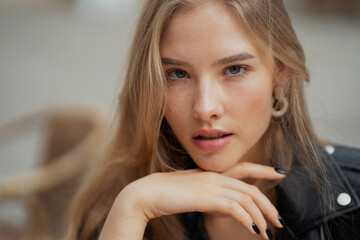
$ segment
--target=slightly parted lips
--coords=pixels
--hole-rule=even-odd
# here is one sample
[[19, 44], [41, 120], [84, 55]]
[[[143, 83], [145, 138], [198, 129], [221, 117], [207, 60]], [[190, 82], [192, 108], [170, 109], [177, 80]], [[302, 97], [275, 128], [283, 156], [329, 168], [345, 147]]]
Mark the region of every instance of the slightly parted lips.
[[223, 131], [222, 130], [212, 129], [209, 130], [201, 129], [194, 133], [192, 137], [195, 139], [202, 140], [212, 140], [226, 137], [230, 135], [232, 135], [232, 133]]
[[193, 134], [192, 139], [194, 144], [201, 150], [205, 152], [214, 152], [218, 151], [222, 149], [229, 144], [232, 139], [233, 134], [232, 133], [216, 129], [200, 129]]
[[214, 134], [212, 135], [199, 135], [196, 137], [194, 138], [201, 140], [211, 140], [225, 137], [230, 135], [232, 134]]

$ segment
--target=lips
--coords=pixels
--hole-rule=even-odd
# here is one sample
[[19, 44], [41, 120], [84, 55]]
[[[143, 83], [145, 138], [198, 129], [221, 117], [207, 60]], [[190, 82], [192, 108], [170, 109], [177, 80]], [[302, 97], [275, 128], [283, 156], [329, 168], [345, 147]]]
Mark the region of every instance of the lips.
[[208, 152], [212, 152], [217, 151], [225, 147], [231, 140], [233, 135], [231, 132], [227, 132], [222, 130], [214, 129], [201, 129], [197, 131], [192, 135], [192, 139], [194, 143], [200, 150]]

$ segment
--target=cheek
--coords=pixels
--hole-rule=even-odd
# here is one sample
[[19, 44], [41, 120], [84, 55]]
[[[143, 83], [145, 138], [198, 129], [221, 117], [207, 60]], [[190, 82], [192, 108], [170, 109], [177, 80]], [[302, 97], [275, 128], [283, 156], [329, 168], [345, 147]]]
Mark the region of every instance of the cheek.
[[267, 95], [269, 94], [262, 94], [256, 93], [258, 94], [254, 94], [249, 97], [249, 100], [245, 106], [245, 111], [251, 116], [258, 115], [269, 114], [271, 109], [271, 98]]
[[177, 134], [178, 130], [176, 130], [182, 127], [178, 125], [182, 124], [181, 123], [181, 121], [179, 121], [179, 117], [173, 112], [172, 107], [171, 109], [168, 105], [165, 112], [165, 118], [170, 127], [176, 136], [178, 137]]
[[191, 82], [187, 81], [181, 81], [173, 84], [173, 86], [170, 86], [167, 91], [166, 96], [167, 94], [167, 99], [166, 110], [165, 115], [174, 116], [180, 118], [186, 118], [189, 114], [189, 112], [191, 108], [191, 104], [190, 100], [192, 95], [192, 87]]
[[240, 109], [242, 109], [242, 114], [245, 118], [249, 119], [256, 120], [257, 118], [262, 119], [269, 117], [271, 115], [272, 105], [272, 98], [271, 87], [255, 87], [251, 89], [249, 89], [243, 94], [242, 95], [240, 100], [238, 101], [240, 106]]
[[169, 120], [167, 121], [172, 121], [181, 118], [183, 118], [184, 114], [184, 111], [186, 103], [181, 97], [169, 97], [167, 100], [167, 102], [165, 110], [165, 117]]
[[184, 99], [187, 99], [183, 96], [174, 96], [172, 95], [168, 97], [166, 106], [165, 111], [165, 117], [170, 126], [173, 130], [175, 132], [184, 127], [184, 124], [187, 122], [186, 119], [188, 115], [188, 102]]
[[178, 119], [178, 115], [177, 117], [174, 111], [173, 112], [174, 107], [168, 102], [167, 107], [166, 105], [165, 117], [167, 121], [171, 127], [172, 128], [177, 125], [176, 123], [176, 119]]

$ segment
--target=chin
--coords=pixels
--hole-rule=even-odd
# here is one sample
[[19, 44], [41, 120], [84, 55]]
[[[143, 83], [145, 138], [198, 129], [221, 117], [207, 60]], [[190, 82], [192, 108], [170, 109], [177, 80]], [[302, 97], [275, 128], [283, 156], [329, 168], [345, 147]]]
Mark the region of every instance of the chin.
[[227, 161], [223, 159], [227, 159], [224, 157], [205, 157], [205, 156], [200, 158], [199, 157], [195, 158], [193, 158], [193, 160], [197, 165], [199, 168], [205, 171], [219, 172], [223, 172], [229, 169], [235, 165], [236, 163], [236, 161]]

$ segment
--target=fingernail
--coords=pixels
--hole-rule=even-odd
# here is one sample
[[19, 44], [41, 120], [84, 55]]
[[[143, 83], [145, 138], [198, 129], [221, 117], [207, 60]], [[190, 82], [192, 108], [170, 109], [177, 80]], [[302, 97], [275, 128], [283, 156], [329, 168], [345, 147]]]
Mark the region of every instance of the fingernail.
[[278, 218], [280, 222], [283, 226], [286, 226], [286, 223], [283, 218], [279, 215], [278, 214]]
[[270, 240], [274, 239], [273, 238], [273, 236], [271, 230], [270, 231], [269, 227], [266, 228], [266, 233], [269, 239]]
[[275, 168], [275, 171], [281, 174], [287, 175], [285, 174], [289, 173], [285, 170], [280, 168]]
[[255, 223], [252, 223], [252, 227], [254, 231], [258, 234], [260, 234], [260, 230], [259, 229]]

